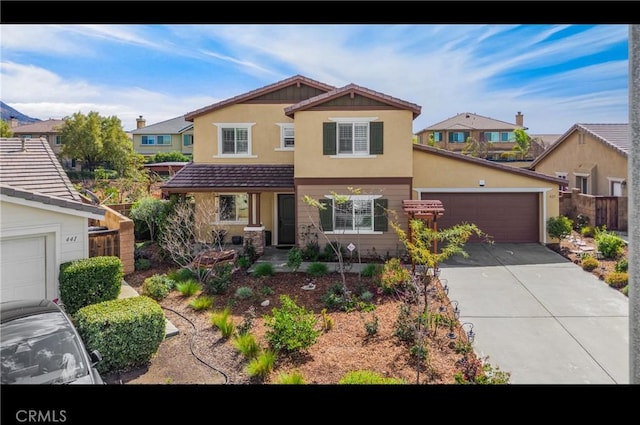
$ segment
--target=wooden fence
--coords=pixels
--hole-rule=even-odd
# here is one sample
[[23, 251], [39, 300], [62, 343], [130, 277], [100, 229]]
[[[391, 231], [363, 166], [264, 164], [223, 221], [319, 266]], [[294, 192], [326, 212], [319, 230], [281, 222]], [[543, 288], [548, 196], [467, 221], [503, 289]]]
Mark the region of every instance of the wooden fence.
[[106, 230], [92, 231], [88, 233], [89, 237], [89, 257], [104, 256], [113, 256], [120, 257], [120, 252], [119, 229], [112, 229], [110, 230]]

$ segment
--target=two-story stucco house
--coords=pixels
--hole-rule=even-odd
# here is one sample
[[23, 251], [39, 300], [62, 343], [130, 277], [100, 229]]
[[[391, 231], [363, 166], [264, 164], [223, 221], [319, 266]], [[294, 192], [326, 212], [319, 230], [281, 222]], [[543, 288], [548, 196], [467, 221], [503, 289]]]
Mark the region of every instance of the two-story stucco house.
[[187, 120], [182, 116], [174, 118], [147, 126], [146, 121], [143, 116], [139, 116], [136, 121], [137, 128], [130, 132], [135, 152], [146, 157], [160, 153], [179, 152], [187, 156], [191, 156], [193, 152], [193, 123]]
[[[398, 238], [387, 221], [394, 218], [405, 229], [407, 218], [403, 214], [402, 200], [427, 199], [430, 193], [456, 193], [460, 196], [477, 196], [479, 191], [512, 193], [501, 203], [524, 202], [512, 195], [522, 192], [529, 193], [526, 203], [519, 207], [534, 209], [524, 224], [529, 227], [526, 239], [545, 243], [544, 219], [558, 212], [558, 192], [562, 179], [510, 167], [499, 167], [487, 161], [450, 152], [451, 157], [441, 158], [441, 149], [427, 147], [422, 151], [413, 142], [412, 123], [422, 110], [419, 105], [353, 84], [338, 88], [298, 75], [186, 114], [185, 119], [193, 122], [194, 140], [193, 160], [162, 186], [165, 193], [191, 193], [198, 199], [210, 198], [220, 205], [211, 223], [225, 225], [230, 236], [239, 235], [253, 240], [258, 248], [267, 244], [305, 246], [305, 232], [312, 226], [319, 226], [328, 238], [346, 244], [353, 243], [362, 254], [368, 251], [394, 255], [400, 250]], [[473, 222], [475, 208], [456, 214], [458, 220]], [[305, 195], [319, 201], [326, 209], [319, 209], [304, 202]], [[335, 195], [348, 196], [348, 203], [337, 206]], [[484, 178], [487, 182], [478, 186], [478, 181]], [[420, 184], [417, 192], [413, 184]]]

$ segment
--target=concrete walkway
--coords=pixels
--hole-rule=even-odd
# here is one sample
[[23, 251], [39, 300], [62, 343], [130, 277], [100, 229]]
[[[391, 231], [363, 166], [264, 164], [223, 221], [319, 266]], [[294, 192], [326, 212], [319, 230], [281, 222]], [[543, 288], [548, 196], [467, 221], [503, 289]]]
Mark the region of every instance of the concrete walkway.
[[[127, 282], [123, 280], [121, 287], [121, 292], [120, 290], [119, 298], [126, 298], [135, 296], [139, 295], [137, 291], [130, 286]], [[167, 319], [166, 320], [165, 335], [165, 339], [178, 334], [179, 330]]]

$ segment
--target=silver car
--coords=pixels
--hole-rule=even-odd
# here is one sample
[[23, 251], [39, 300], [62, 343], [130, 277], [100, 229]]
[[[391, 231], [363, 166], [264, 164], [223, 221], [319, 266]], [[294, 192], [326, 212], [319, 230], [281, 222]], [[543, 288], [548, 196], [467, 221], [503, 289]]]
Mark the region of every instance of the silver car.
[[80, 336], [67, 314], [54, 302], [45, 299], [41, 300], [22, 300], [8, 301], [0, 303], [1, 321], [0, 336], [1, 384], [105, 384], [95, 366], [102, 358], [97, 351], [88, 353]]

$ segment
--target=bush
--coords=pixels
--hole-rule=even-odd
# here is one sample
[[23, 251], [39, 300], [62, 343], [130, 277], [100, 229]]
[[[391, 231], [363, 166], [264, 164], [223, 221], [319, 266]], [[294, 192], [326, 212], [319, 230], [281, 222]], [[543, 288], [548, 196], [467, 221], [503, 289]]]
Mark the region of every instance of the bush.
[[619, 289], [623, 288], [628, 285], [628, 272], [615, 272], [608, 274], [605, 278], [605, 282], [611, 286], [612, 288]]
[[596, 244], [598, 251], [602, 253], [605, 258], [612, 259], [619, 257], [624, 251], [625, 241], [615, 233], [607, 232], [605, 228], [604, 230], [596, 230], [595, 239]]
[[264, 263], [260, 263], [256, 265], [252, 274], [255, 277], [262, 277], [273, 276], [275, 273], [275, 269], [273, 264], [271, 263], [266, 262]]
[[368, 370], [358, 370], [354, 371], [348, 372], [339, 380], [339, 384], [363, 384], [368, 385], [391, 384], [407, 384], [407, 382], [400, 378], [388, 378], [376, 372]]
[[142, 290], [142, 294], [151, 298], [157, 301], [164, 299], [176, 285], [175, 281], [174, 281], [167, 277], [167, 275], [163, 274], [161, 275], [157, 274], [147, 278], [143, 281]]
[[316, 329], [317, 319], [312, 311], [308, 311], [303, 307], [297, 305], [288, 295], [281, 295], [280, 298], [281, 307], [272, 309], [272, 316], [265, 316], [264, 321], [267, 328], [265, 336], [271, 348], [277, 351], [293, 352], [306, 349], [315, 343], [322, 332]]
[[239, 256], [236, 261], [236, 265], [244, 270], [248, 269], [251, 265], [251, 264], [250, 260], [246, 257], [242, 256]]
[[401, 263], [399, 259], [394, 257], [386, 261], [383, 267], [380, 282], [384, 292], [388, 293], [398, 286], [403, 284], [408, 281], [411, 277], [409, 270]]
[[171, 279], [176, 282], [185, 282], [198, 277], [192, 270], [185, 268], [181, 268], [176, 270], [172, 270], [167, 273], [167, 276]]
[[361, 272], [361, 276], [366, 277], [373, 277], [381, 273], [381, 265], [377, 264], [370, 263], [365, 265]]
[[291, 269], [294, 272], [298, 270], [303, 261], [302, 254], [301, 250], [296, 247], [294, 247], [289, 250], [287, 257], [287, 267]]
[[101, 353], [103, 360], [96, 365], [100, 373], [109, 373], [123, 371], [148, 364], [157, 351], [165, 336], [166, 321], [163, 310], [157, 302], [150, 298], [142, 295], [134, 297], [116, 299], [86, 306], [77, 311], [74, 317], [74, 322], [88, 350], [97, 350]]
[[184, 297], [189, 297], [194, 295], [202, 290], [202, 285], [196, 279], [191, 279], [184, 282], [180, 282], [176, 284], [176, 288], [180, 293]]
[[140, 259], [136, 259], [134, 263], [134, 267], [136, 271], [141, 271], [148, 270], [150, 269], [152, 265], [150, 260], [145, 258], [138, 258]]
[[593, 237], [595, 234], [595, 227], [591, 226], [585, 226], [580, 229], [580, 233], [582, 237]]
[[573, 221], [565, 216], [558, 216], [556, 217], [550, 217], [547, 221], [547, 231], [550, 237], [561, 239], [565, 238], [571, 234], [573, 229]]
[[583, 270], [588, 271], [592, 271], [596, 269], [599, 265], [599, 261], [595, 258], [591, 256], [585, 256], [584, 258], [583, 256], [581, 263]]
[[122, 261], [117, 256], [97, 256], [60, 264], [59, 284], [60, 298], [67, 313], [73, 316], [80, 308], [97, 303], [117, 299], [120, 293], [124, 272]]
[[329, 272], [328, 267], [325, 263], [317, 262], [312, 262], [307, 268], [306, 273], [311, 276], [315, 277], [319, 277], [327, 275]]
[[627, 272], [628, 270], [628, 260], [625, 258], [618, 260], [615, 265], [615, 271], [618, 272]]
[[213, 304], [213, 297], [204, 295], [202, 295], [192, 300], [189, 304], [190, 307], [197, 311], [208, 310]]
[[213, 269], [213, 271], [209, 277], [206, 282], [206, 289], [208, 293], [215, 294], [225, 294], [230, 284], [233, 271], [233, 266], [229, 263], [224, 263], [222, 264], [216, 264]]
[[250, 287], [242, 286], [244, 287], [239, 287], [237, 288], [235, 293], [235, 297], [241, 299], [247, 299], [252, 297], [253, 295], [253, 291]]

